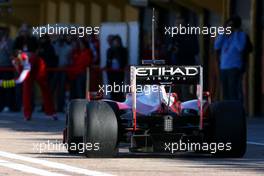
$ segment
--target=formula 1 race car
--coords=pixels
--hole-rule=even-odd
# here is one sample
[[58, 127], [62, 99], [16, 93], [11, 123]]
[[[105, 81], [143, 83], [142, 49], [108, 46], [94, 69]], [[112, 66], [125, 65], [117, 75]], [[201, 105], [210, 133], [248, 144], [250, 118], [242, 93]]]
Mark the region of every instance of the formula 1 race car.
[[[161, 65], [162, 61], [156, 60], [149, 60], [142, 66], [131, 66], [130, 71], [130, 76], [131, 92], [127, 94], [125, 102], [120, 102], [104, 99], [93, 101], [82, 99], [73, 100], [69, 103], [67, 113], [66, 128], [64, 132], [64, 142], [67, 144], [69, 153], [82, 153], [77, 146], [81, 144], [85, 145], [83, 153], [88, 157], [110, 157], [115, 156], [118, 151], [119, 144], [128, 143], [130, 152], [149, 152], [168, 153], [173, 154], [178, 151], [192, 151], [212, 154], [217, 157], [243, 157], [246, 150], [246, 120], [244, 110], [242, 104], [237, 101], [233, 101], [211, 102], [210, 94], [207, 92], [203, 92], [203, 68], [200, 66], [171, 66]], [[190, 100], [181, 102], [176, 90], [179, 85], [196, 85], [197, 98]], [[136, 89], [141, 86], [145, 87], [142, 92]]]

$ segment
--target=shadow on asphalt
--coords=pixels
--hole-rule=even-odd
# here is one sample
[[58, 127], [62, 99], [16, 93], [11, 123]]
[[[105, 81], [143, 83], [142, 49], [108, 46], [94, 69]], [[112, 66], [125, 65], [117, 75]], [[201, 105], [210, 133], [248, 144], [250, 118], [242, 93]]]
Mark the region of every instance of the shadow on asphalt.
[[62, 114], [58, 115], [60, 120], [56, 121], [52, 120], [53, 119], [48, 119], [45, 115], [41, 113], [37, 113], [33, 115], [33, 117], [31, 121], [26, 121], [23, 119], [23, 115], [20, 113], [0, 113], [0, 129], [4, 129], [3, 128], [16, 131], [23, 132], [37, 132], [62, 133], [63, 129], [65, 125], [65, 119], [63, 115]]

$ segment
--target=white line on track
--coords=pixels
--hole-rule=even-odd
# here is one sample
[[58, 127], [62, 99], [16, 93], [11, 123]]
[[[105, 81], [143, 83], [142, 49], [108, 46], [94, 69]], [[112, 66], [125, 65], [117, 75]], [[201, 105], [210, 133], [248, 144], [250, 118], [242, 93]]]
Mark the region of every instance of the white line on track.
[[247, 144], [257, 145], [264, 146], [264, 143], [255, 142], [251, 141], [247, 141]]
[[[11, 153], [2, 151], [0, 151], [0, 156], [6, 158], [18, 160], [36, 164], [51, 168], [56, 169], [62, 170], [68, 172], [79, 174], [94, 176], [112, 176], [111, 174], [95, 171], [90, 170], [76, 167], [60, 163], [34, 158], [24, 156]], [[36, 168], [21, 164], [10, 162], [4, 160], [0, 160], [0, 166], [16, 170], [18, 170], [23, 172], [30, 173], [43, 176], [49, 175], [50, 176], [67, 176], [62, 174], [51, 172], [44, 170]], [[251, 141], [247, 141], [247, 144], [257, 145], [264, 146], [264, 143], [260, 143]], [[190, 165], [185, 165], [188, 166]]]
[[19, 171], [26, 173], [27, 173], [43, 176], [68, 176], [66, 175], [53, 172], [51, 172], [44, 170], [32, 167], [22, 164], [15, 163], [3, 160], [0, 159], [0, 166], [8, 168]]
[[95, 171], [90, 170], [76, 167], [60, 163], [34, 158], [24, 156], [11, 153], [2, 151], [0, 151], [0, 156], [6, 158], [18, 160], [27, 162], [36, 164], [55, 169], [63, 170], [64, 171], [73, 173], [78, 174], [80, 174], [92, 176], [113, 176], [113, 175], [101, 172]]

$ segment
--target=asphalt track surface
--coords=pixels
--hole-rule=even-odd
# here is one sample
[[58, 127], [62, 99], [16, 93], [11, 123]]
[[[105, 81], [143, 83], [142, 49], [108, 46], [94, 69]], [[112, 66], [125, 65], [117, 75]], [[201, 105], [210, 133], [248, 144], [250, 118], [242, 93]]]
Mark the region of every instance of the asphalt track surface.
[[264, 175], [264, 119], [258, 118], [248, 120], [248, 139], [247, 152], [244, 158], [237, 159], [235, 158], [213, 158], [208, 155], [189, 152], [185, 153], [178, 153], [173, 158], [169, 155], [159, 154], [130, 154], [126, 148], [120, 148], [120, 153], [116, 158], [100, 159], [86, 158], [81, 155], [71, 155], [61, 148], [57, 146], [57, 148], [53, 146], [48, 149], [41, 148], [40, 146], [49, 146], [46, 144], [60, 144], [62, 137], [62, 132], [65, 122], [63, 114], [60, 115], [59, 121], [53, 121], [44, 117], [42, 114], [35, 113], [32, 121], [28, 122], [23, 121], [21, 113], [0, 113], [0, 175], [10, 175], [14, 176], [27, 175], [59, 176], [72, 175], [121, 175], [135, 176], [167, 175], [192, 175], [243, 175], [247, 176], [252, 175]]

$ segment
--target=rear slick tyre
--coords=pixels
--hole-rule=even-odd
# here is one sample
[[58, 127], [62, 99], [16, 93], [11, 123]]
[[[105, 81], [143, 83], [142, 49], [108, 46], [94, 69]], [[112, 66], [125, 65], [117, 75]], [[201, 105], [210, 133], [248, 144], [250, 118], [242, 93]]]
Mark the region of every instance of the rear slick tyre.
[[[112, 108], [106, 102], [100, 101], [92, 101], [87, 104], [86, 113], [85, 123], [84, 140], [85, 148], [84, 152], [86, 157], [98, 158], [104, 158], [113, 157], [116, 153], [117, 149], [118, 133], [118, 124], [116, 116]], [[93, 146], [90, 149], [89, 146]]]
[[86, 108], [87, 100], [81, 99], [77, 99], [73, 100], [69, 103], [67, 119], [67, 138], [68, 152], [71, 154], [76, 154], [80, 152], [78, 149], [78, 145], [83, 142], [84, 124], [84, 122], [86, 114]]
[[247, 132], [246, 123], [246, 119], [243, 106], [239, 101], [224, 101], [215, 103], [210, 106], [210, 112], [212, 123], [212, 130], [213, 136], [212, 141], [218, 143], [216, 144], [223, 143], [226, 147], [229, 142], [230, 145], [223, 150], [217, 150], [213, 155], [216, 157], [243, 157], [246, 151]]

